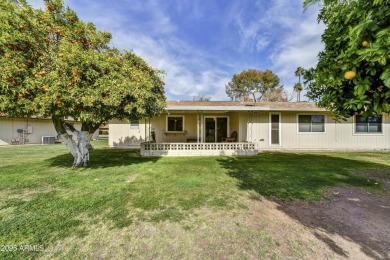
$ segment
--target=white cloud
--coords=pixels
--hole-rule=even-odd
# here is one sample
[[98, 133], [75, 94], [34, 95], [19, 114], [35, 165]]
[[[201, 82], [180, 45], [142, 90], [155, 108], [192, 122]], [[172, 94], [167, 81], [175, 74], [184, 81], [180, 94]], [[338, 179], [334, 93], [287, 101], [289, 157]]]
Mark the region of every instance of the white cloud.
[[309, 68], [315, 66], [318, 60], [317, 57], [318, 53], [324, 48], [321, 42], [321, 36], [325, 28], [324, 24], [317, 24], [315, 11], [309, 15], [295, 27], [285, 34], [285, 38], [278, 44], [278, 48], [273, 51], [270, 57], [273, 64], [273, 70], [283, 79], [283, 83], [287, 90], [291, 92], [294, 84], [297, 83], [297, 78], [294, 74], [297, 67]]
[[174, 37], [168, 37], [161, 40], [157, 40], [149, 36], [138, 33], [127, 33], [123, 32], [118, 34], [114, 34], [113, 42], [116, 47], [125, 48], [128, 46], [132, 46], [133, 51], [138, 55], [142, 57], [155, 68], [161, 69], [166, 72], [165, 81], [168, 98], [177, 99], [185, 98], [189, 99], [194, 96], [205, 95], [210, 97], [214, 100], [226, 99], [226, 95], [224, 91], [225, 84], [229, 81], [231, 76], [227, 72], [217, 68], [212, 65], [210, 60], [212, 57], [205, 53], [194, 50], [186, 43]]
[[317, 55], [323, 48], [321, 41], [321, 36], [324, 30], [324, 24], [317, 24], [317, 15], [319, 6], [312, 6], [303, 13], [302, 1], [280, 0], [270, 1], [268, 9], [262, 10], [262, 5], [254, 6], [257, 12], [261, 13], [257, 19], [247, 19], [245, 11], [241, 10], [235, 16], [234, 20], [239, 29], [239, 33], [242, 37], [240, 47], [241, 51], [262, 53], [270, 60], [270, 67], [281, 79], [287, 91], [292, 91], [292, 86], [298, 81], [294, 74], [297, 67], [302, 67], [307, 68], [315, 66], [317, 62]]
[[[316, 9], [302, 15], [301, 1], [279, 0], [270, 1], [266, 4], [250, 0], [243, 0], [243, 3], [232, 1], [220, 19], [220, 25], [226, 35], [220, 37], [231, 46], [226, 47], [231, 52], [236, 45], [238, 50], [234, 54], [219, 52], [215, 53], [209, 49], [202, 49], [179, 37], [180, 25], [172, 20], [170, 8], [174, 8], [176, 12], [188, 14], [188, 20], [201, 20], [211, 14], [204, 10], [218, 14], [215, 3], [210, 3], [209, 9], [202, 6], [198, 0], [175, 0], [170, 1], [150, 0], [125, 0], [116, 2], [79, 0], [66, 0], [65, 5], [68, 5], [77, 12], [81, 19], [95, 23], [98, 29], [110, 31], [113, 36], [113, 46], [122, 49], [132, 50], [154, 67], [166, 71], [166, 92], [169, 99], [190, 99], [196, 95], [210, 96], [214, 100], [228, 99], [225, 92], [225, 84], [230, 81], [232, 75], [250, 67], [259, 67], [265, 69], [264, 63], [280, 76], [285, 86], [291, 87], [296, 80], [294, 73], [298, 66], [307, 67], [315, 65], [317, 53], [323, 48], [319, 41], [324, 26], [318, 26], [316, 20]], [[35, 7], [44, 7], [43, 0], [27, 0]], [[260, 58], [256, 61], [247, 59], [244, 55]], [[234, 32], [231, 27], [233, 24], [238, 31]], [[221, 49], [226, 48], [222, 43]]]
[[259, 52], [265, 50], [269, 45], [272, 41], [270, 37], [266, 36], [260, 36], [258, 40], [257, 38], [256, 49], [256, 51]]

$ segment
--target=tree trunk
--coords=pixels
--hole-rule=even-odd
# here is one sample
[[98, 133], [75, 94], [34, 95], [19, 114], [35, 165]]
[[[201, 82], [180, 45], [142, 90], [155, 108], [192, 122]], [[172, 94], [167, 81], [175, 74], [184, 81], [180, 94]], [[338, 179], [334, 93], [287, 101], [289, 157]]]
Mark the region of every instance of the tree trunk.
[[[65, 143], [70, 152], [74, 158], [73, 167], [87, 166], [89, 161], [89, 151], [93, 149], [93, 148], [90, 142], [91, 138], [91, 135], [89, 131], [80, 131], [76, 130], [73, 126], [67, 123], [63, 119], [52, 116], [53, 122], [59, 138]], [[73, 133], [77, 138], [77, 143], [73, 140], [71, 135], [68, 134], [67, 129]]]

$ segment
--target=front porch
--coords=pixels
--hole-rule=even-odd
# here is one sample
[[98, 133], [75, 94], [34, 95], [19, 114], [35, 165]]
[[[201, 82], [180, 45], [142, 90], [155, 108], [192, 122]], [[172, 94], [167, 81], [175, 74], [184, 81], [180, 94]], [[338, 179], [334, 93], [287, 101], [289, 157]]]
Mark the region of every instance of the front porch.
[[141, 144], [141, 155], [148, 157], [173, 156], [234, 156], [232, 155], [241, 156], [252, 156], [257, 155], [258, 151], [255, 143], [250, 143], [246, 142], [242, 143], [159, 143], [145, 142]]

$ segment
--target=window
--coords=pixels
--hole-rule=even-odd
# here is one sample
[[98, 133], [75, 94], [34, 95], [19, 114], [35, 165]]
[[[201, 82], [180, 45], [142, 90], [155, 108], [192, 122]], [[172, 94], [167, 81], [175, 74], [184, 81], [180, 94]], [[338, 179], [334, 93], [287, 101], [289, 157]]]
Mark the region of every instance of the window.
[[271, 145], [279, 145], [280, 143], [280, 115], [278, 114], [272, 114], [270, 115], [271, 119], [271, 136], [270, 141], [271, 139]]
[[130, 129], [139, 129], [139, 120], [131, 120], [130, 125]]
[[167, 119], [167, 131], [170, 132], [180, 132], [184, 131], [184, 117], [182, 116], [168, 116]]
[[377, 115], [366, 117], [364, 117], [360, 115], [356, 115], [355, 120], [355, 132], [358, 133], [382, 133], [382, 117], [381, 115]]
[[325, 116], [323, 115], [300, 115], [298, 116], [299, 128], [299, 132], [325, 132]]

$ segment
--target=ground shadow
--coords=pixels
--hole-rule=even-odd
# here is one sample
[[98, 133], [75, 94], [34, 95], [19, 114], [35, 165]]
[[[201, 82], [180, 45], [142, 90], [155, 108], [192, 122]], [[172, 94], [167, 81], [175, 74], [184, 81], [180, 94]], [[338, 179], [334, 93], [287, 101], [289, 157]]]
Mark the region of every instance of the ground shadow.
[[[159, 159], [159, 157], [152, 157], [154, 158], [146, 157], [141, 157], [139, 149], [118, 149], [102, 148], [98, 148], [90, 151], [90, 160], [89, 164], [87, 168], [92, 169], [106, 168], [122, 166], [137, 164], [142, 163], [151, 162], [156, 163]], [[66, 153], [47, 159], [49, 162], [52, 167], [70, 168], [73, 162], [73, 158], [70, 153]]]
[[[390, 226], [387, 222], [390, 218], [390, 197], [388, 192], [377, 195], [371, 194], [381, 190], [382, 182], [390, 181], [390, 166], [375, 163], [330, 156], [325, 154], [285, 153], [263, 153], [255, 157], [232, 157], [219, 159], [220, 164], [226, 169], [229, 175], [239, 180], [239, 187], [264, 196], [278, 203], [280, 209], [306, 226], [319, 230], [324, 230], [328, 234], [339, 235], [360, 245], [362, 251], [374, 258], [388, 258], [390, 243]], [[337, 254], [342, 257], [348, 257], [347, 253], [330, 236], [326, 236], [316, 233], [316, 237], [324, 242]], [[382, 171], [385, 179], [374, 179], [369, 175], [362, 176], [354, 173], [361, 171], [367, 169], [373, 171]]]

